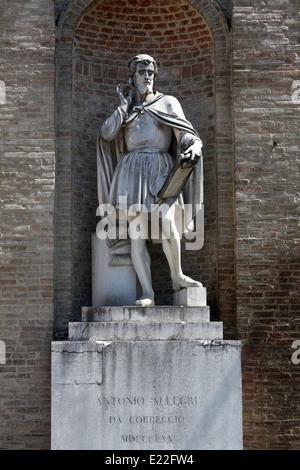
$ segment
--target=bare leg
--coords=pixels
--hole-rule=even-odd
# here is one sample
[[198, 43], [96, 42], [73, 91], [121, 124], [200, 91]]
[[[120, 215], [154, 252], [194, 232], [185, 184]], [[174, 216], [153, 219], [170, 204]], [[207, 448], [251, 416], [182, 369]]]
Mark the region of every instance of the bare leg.
[[[135, 305], [144, 306], [149, 306], [154, 305], [154, 294], [152, 286], [151, 271], [151, 261], [149, 253], [147, 248], [145, 239], [137, 238], [139, 239], [131, 239], [131, 256], [134, 268], [141, 285], [142, 289], [142, 297], [134, 303]], [[130, 225], [129, 227], [129, 236], [130, 234]]]
[[175, 222], [175, 206], [174, 204], [169, 207], [165, 203], [162, 213], [162, 223], [163, 245], [163, 249], [169, 264], [173, 288], [176, 291], [183, 288], [195, 286], [202, 287], [202, 284], [183, 274], [181, 266], [181, 252], [180, 237]]

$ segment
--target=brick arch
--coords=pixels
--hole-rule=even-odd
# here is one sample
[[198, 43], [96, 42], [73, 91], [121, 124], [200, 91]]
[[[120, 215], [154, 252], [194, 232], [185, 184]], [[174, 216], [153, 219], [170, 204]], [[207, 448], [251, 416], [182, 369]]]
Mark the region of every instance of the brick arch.
[[[190, 0], [186, 2], [191, 4], [198, 10], [201, 15], [210, 26], [213, 35], [219, 37], [219, 47], [224, 50], [224, 43], [226, 50], [229, 46], [228, 27], [223, 13], [214, 0]], [[63, 38], [72, 40], [73, 34], [77, 23], [86, 9], [98, 1], [96, 0], [72, 0], [61, 15], [57, 23], [56, 34], [56, 38], [59, 40]], [[135, 2], [145, 6], [150, 5], [151, 2], [146, 0], [140, 0], [139, 2], [135, 1]]]
[[[206, 150], [206, 191], [207, 195], [206, 214], [207, 237], [204, 250], [200, 254], [190, 253], [185, 257], [186, 271], [189, 275], [201, 265], [201, 277], [208, 287], [211, 306], [221, 304], [227, 296], [223, 318], [232, 314], [233, 293], [228, 294], [228, 281], [233, 281], [234, 272], [228, 268], [228, 236], [229, 226], [232, 222], [228, 207], [232, 182], [230, 164], [231, 122], [224, 119], [225, 115], [229, 116], [230, 105], [229, 92], [230, 88], [228, 36], [226, 21], [218, 7], [211, 1], [146, 0], [121, 2], [117, 0], [89, 1], [72, 2], [59, 21], [57, 31], [57, 181], [56, 266], [57, 271], [56, 314], [57, 330], [64, 330], [72, 312], [75, 319], [82, 305], [89, 303], [89, 292], [91, 268], [89, 259], [90, 247], [90, 236], [96, 226], [95, 209], [96, 197], [94, 145], [97, 128], [117, 103], [115, 91], [116, 81], [127, 80], [127, 59], [139, 51], [153, 54], [160, 65], [159, 90], [176, 95], [182, 103], [187, 115], [204, 138]], [[221, 214], [222, 204], [227, 212], [221, 216], [226, 219], [224, 242], [217, 240], [218, 226], [217, 214]], [[169, 285], [160, 282], [161, 294], [170, 292]], [[228, 273], [218, 277], [221, 267], [226, 264]], [[154, 250], [154, 265], [160, 263], [159, 256]], [[204, 119], [199, 112], [199, 107], [206, 112]]]

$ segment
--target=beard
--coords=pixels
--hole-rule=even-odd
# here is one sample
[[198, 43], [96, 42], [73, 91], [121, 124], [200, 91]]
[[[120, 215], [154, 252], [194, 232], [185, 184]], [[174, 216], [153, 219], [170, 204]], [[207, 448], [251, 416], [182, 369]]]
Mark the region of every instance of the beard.
[[151, 84], [144, 84], [143, 86], [143, 84], [138, 87], [138, 89], [140, 94], [142, 95], [149, 94], [153, 93], [153, 85]]

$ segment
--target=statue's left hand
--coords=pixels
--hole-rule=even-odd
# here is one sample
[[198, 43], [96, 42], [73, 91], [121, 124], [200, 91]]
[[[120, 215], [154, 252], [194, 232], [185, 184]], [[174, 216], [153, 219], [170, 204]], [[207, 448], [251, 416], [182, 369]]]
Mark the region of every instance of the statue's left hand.
[[202, 154], [202, 144], [200, 141], [196, 141], [185, 151], [182, 154], [182, 168], [186, 168], [197, 164]]

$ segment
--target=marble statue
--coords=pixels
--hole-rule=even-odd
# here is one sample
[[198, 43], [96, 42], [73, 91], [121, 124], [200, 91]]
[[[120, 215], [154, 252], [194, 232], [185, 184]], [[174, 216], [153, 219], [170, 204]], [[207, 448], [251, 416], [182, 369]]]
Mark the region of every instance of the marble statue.
[[[153, 58], [145, 54], [141, 54], [134, 57], [129, 63], [129, 84], [117, 86], [120, 104], [110, 117], [101, 125], [97, 145], [97, 160], [99, 204], [109, 203], [120, 210], [119, 198], [126, 199], [127, 209], [134, 207], [135, 211], [128, 212], [129, 232], [132, 262], [142, 289], [142, 295], [135, 304], [141, 306], [154, 306], [154, 295], [151, 276], [151, 263], [146, 239], [130, 237], [130, 222], [142, 212], [162, 214], [162, 228], [163, 234], [162, 241], [163, 249], [169, 264], [173, 288], [176, 291], [187, 287], [202, 286], [202, 284], [183, 274], [181, 266], [181, 250], [180, 237], [175, 222], [175, 210], [179, 205], [184, 211], [184, 204], [202, 204], [202, 141], [193, 127], [185, 118], [181, 105], [175, 97], [159, 93], [155, 88], [155, 83], [158, 72], [157, 64]], [[173, 167], [176, 157], [180, 154], [183, 168], [187, 164], [194, 167], [193, 174], [185, 188], [185, 194], [164, 199], [158, 198], [158, 193]], [[164, 226], [168, 226], [168, 233], [164, 233]], [[149, 224], [147, 217], [144, 222]]]

